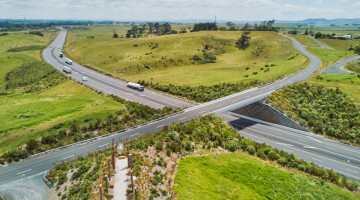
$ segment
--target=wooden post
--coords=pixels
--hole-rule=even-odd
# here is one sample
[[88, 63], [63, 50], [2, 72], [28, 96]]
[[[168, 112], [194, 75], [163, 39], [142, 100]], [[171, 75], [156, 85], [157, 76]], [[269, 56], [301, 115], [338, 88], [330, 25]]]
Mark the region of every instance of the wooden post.
[[115, 169], [115, 163], [114, 150], [114, 137], [112, 140], [112, 165], [114, 171]]
[[133, 179], [133, 173], [131, 169], [131, 182], [132, 188], [132, 192], [134, 192], [134, 188]]
[[110, 158], [108, 158], [108, 175], [110, 181], [111, 179], [110, 166]]
[[100, 200], [104, 199], [103, 198], [103, 195], [102, 184], [100, 184]]

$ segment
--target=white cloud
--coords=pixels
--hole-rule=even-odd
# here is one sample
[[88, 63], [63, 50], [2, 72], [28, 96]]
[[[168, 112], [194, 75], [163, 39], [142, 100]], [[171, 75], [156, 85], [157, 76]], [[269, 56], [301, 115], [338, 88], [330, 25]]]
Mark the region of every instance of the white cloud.
[[353, 6], [360, 7], [360, 2], [356, 2], [358, 3], [353, 4]]
[[[26, 0], [0, 0], [0, 18], [20, 18], [24, 15], [29, 18], [68, 19], [83, 19], [146, 20], [165, 20], [188, 19], [212, 19], [216, 14], [218, 19], [231, 20], [261, 20], [270, 19], [293, 20], [322, 17], [326, 18], [349, 17], [357, 17], [356, 9], [353, 13], [347, 7], [335, 5], [336, 3], [325, 2], [322, 0], [305, 4], [309, 1], [297, 0], [288, 1], [282, 0]], [[345, 2], [350, 0], [336, 0], [339, 2]]]

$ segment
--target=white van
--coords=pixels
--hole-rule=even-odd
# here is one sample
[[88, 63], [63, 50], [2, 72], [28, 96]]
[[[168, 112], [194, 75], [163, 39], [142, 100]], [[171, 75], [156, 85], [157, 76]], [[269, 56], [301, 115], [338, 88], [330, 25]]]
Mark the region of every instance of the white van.
[[83, 76], [82, 81], [88, 81], [88, 77]]

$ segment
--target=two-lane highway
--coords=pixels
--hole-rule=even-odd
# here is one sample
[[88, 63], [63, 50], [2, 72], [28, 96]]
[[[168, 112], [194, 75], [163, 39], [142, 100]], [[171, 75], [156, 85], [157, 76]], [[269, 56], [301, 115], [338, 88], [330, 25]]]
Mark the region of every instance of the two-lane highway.
[[[296, 82], [302, 81], [308, 78], [321, 65], [321, 61], [313, 55], [307, 52], [301, 44], [293, 38], [289, 37], [292, 41], [295, 49], [306, 56], [310, 61], [310, 65], [304, 70], [286, 77], [274, 83], [251, 89], [225, 97], [203, 104], [197, 105], [189, 108], [175, 115], [140, 126], [132, 128], [120, 133], [85, 144], [77, 145], [45, 155], [10, 165], [6, 167], [0, 168], [0, 185], [15, 180], [25, 177], [36, 175], [52, 168], [54, 164], [63, 160], [70, 160], [80, 155], [85, 155], [90, 152], [107, 147], [111, 144], [111, 140], [115, 137], [117, 141], [127, 138], [133, 138], [145, 134], [153, 133], [168, 125], [173, 123], [186, 122], [195, 118], [213, 113], [222, 116], [221, 114], [230, 110], [253, 103], [264, 98], [274, 91]], [[295, 133], [282, 133], [281, 137], [275, 137], [276, 133], [270, 137], [268, 133], [270, 129], [261, 126], [260, 130], [245, 129], [240, 131], [240, 134], [250, 137], [256, 141], [262, 141], [273, 146], [284, 144], [282, 146], [292, 152], [297, 156], [321, 165], [328, 168], [334, 168], [335, 171], [345, 175], [349, 174], [349, 177], [359, 181], [360, 176], [356, 176], [359, 171], [360, 167], [356, 161], [359, 160], [360, 150], [354, 147], [352, 154], [346, 151], [348, 145], [336, 144], [341, 148], [327, 149], [322, 147], [310, 138], [305, 141], [300, 141], [304, 137], [294, 136]], [[57, 59], [54, 48], [58, 44], [55, 40], [51, 47], [44, 50], [44, 59], [58, 69], [61, 69], [63, 63]], [[79, 80], [83, 73], [90, 77], [91, 73], [95, 73], [82, 68], [75, 63], [72, 70], [79, 73], [73, 73], [72, 78]], [[101, 89], [109, 89], [109, 85], [100, 82], [95, 82], [101, 86], [93, 85], [88, 85], [102, 91]], [[136, 95], [121, 96], [125, 98], [135, 97], [132, 100], [143, 103], [144, 99]], [[65, 37], [66, 32], [63, 29], [60, 34], [65, 34], [60, 37]], [[127, 95], [122, 90], [120, 95]], [[322, 143], [326, 146], [328, 144], [318, 139]], [[94, 82], [97, 77], [87, 83]], [[158, 101], [163, 102], [160, 95]], [[347, 173], [341, 173], [348, 169]], [[354, 170], [353, 175], [349, 172]], [[320, 160], [315, 162], [314, 158]], [[112, 92], [118, 89], [113, 88]], [[348, 159], [350, 162], [343, 162]], [[50, 53], [54, 50], [54, 54]], [[311, 148], [314, 147], [319, 149]]]

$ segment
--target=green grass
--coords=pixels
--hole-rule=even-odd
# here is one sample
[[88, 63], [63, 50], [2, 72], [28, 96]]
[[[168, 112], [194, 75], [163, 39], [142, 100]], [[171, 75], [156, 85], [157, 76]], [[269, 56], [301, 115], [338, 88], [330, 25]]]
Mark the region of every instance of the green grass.
[[33, 35], [26, 35], [22, 33], [12, 33], [8, 35], [0, 37], [0, 91], [4, 89], [5, 78], [5, 74], [14, 68], [23, 64], [27, 62], [32, 62], [41, 60], [40, 54], [41, 50], [33, 50], [18, 52], [8, 52], [9, 49], [17, 48], [26, 46], [39, 45], [44, 46], [48, 44], [51, 40], [51, 39], [55, 37], [57, 32], [55, 31], [48, 31], [44, 33], [44, 37]]
[[349, 64], [345, 65], [344, 69], [345, 67], [346, 69], [355, 73], [360, 73], [360, 66], [359, 62], [360, 62], [359, 60], [351, 63], [347, 63]]
[[319, 69], [315, 75], [318, 75], [320, 71], [334, 64], [338, 61], [345, 58], [346, 57], [354, 54], [353, 52], [349, 52], [337, 50], [328, 49], [314, 48], [307, 48], [308, 51], [321, 59], [322, 63], [321, 67]]
[[71, 126], [67, 122], [79, 121], [80, 122], [87, 118], [104, 118], [109, 114], [124, 108], [123, 105], [108, 98], [97, 95], [94, 91], [74, 82], [70, 80], [36, 95], [32, 94], [28, 94], [7, 96], [0, 98], [0, 153], [10, 148], [14, 148], [23, 144], [31, 138], [35, 138], [44, 133], [54, 133], [58, 131], [52, 127], [60, 123], [64, 123], [64, 128]]
[[322, 184], [320, 181], [301, 174], [291, 172], [277, 168], [265, 162], [243, 154], [233, 153], [226, 153], [216, 155], [188, 157], [181, 159], [175, 177], [175, 191], [179, 200], [192, 199], [196, 200], [209, 199], [277, 199], [281, 200], [288, 199], [342, 199], [360, 199], [359, 194], [350, 193], [343, 189], [327, 183]]
[[290, 36], [295, 38], [296, 39], [305, 46], [310, 47], [316, 48], [320, 48], [320, 44], [319, 46], [315, 41], [308, 37], [304, 35], [290, 35]]
[[307, 25], [304, 25], [299, 27], [295, 25], [279, 24], [274, 25], [277, 27], [281, 27], [280, 32], [288, 33], [286, 32], [293, 30], [301, 31], [303, 34], [307, 28], [310, 32], [311, 29], [315, 32], [313, 33], [320, 32], [327, 34], [331, 34], [335, 33], [337, 35], [353, 34], [353, 36], [360, 36], [360, 31], [359, 26], [315, 26], [311, 27]]
[[[318, 39], [322, 42], [328, 46], [329, 46], [335, 49], [343, 51], [348, 51], [350, 47], [354, 47], [360, 45], [360, 42], [358, 41], [355, 42], [351, 40], [346, 40], [328, 39]], [[350, 54], [354, 53], [353, 52], [352, 50]], [[349, 53], [351, 51], [347, 52]]]
[[[268, 81], [283, 75], [289, 74], [300, 70], [307, 66], [307, 59], [296, 51], [292, 46], [290, 40], [274, 32], [252, 32], [250, 36], [252, 37], [250, 48], [244, 51], [235, 48], [235, 42], [240, 36], [242, 32], [229, 32], [213, 31], [149, 37], [134, 39], [112, 38], [111, 26], [90, 26], [85, 29], [78, 29], [70, 30], [65, 49], [66, 53], [72, 57], [72, 59], [103, 72], [107, 73], [124, 80], [136, 81], [141, 80], [156, 82], [164, 84], [189, 85], [191, 86], [204, 85], [210, 85], [218, 83], [235, 83], [244, 80], [250, 80], [257, 79], [261, 81]], [[198, 64], [194, 61], [190, 59], [195, 55], [202, 56], [203, 45], [209, 42], [209, 38], [216, 40], [224, 39], [230, 42], [225, 48], [226, 53], [217, 56], [216, 63]], [[265, 64], [276, 64], [277, 66], [272, 68], [265, 74], [261, 69], [265, 70]], [[94, 35], [95, 39], [89, 39], [86, 37]], [[260, 51], [259, 56], [254, 55], [255, 51]], [[154, 44], [158, 42], [158, 48], [153, 48]], [[253, 72], [259, 72], [255, 76]], [[287, 60], [294, 56], [294, 59]], [[245, 75], [250, 76], [245, 79]], [[247, 66], [251, 69], [246, 70]], [[121, 30], [129, 29], [128, 27]]]
[[317, 79], [314, 77], [308, 80], [308, 82], [313, 83], [319, 84], [324, 86], [334, 88], [338, 87], [340, 89], [352, 98], [354, 99], [357, 104], [360, 104], [360, 78], [355, 75], [341, 74], [330, 74], [326, 75], [321, 75], [322, 79]]

